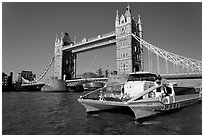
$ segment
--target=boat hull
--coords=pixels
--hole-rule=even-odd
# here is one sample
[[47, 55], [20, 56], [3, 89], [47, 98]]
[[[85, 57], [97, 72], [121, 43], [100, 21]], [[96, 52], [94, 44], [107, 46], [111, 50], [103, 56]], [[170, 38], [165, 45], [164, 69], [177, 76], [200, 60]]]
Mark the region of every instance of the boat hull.
[[107, 110], [114, 109], [118, 109], [128, 107], [128, 105], [123, 102], [119, 102], [107, 101], [94, 100], [88, 99], [78, 99], [78, 100], [85, 108], [87, 113], [98, 111]]
[[86, 111], [86, 113], [89, 113], [94, 112], [107, 110], [118, 109], [130, 108], [134, 114], [136, 120], [148, 117], [162, 113], [178, 109], [191, 105], [197, 103], [201, 102], [201, 97], [196, 97], [187, 100], [179, 101], [174, 103], [168, 104], [164, 104], [158, 100], [143, 100], [132, 102], [122, 102], [108, 101], [104, 101], [88, 99], [78, 99], [79, 102], [85, 107]]
[[195, 104], [201, 102], [201, 97], [196, 97], [191, 99], [175, 102], [176, 103], [166, 104], [162, 104], [162, 102], [156, 101], [140, 102], [132, 102], [128, 104], [128, 105], [134, 113], [136, 121], [138, 119], [139, 119], [152, 116], [158, 114], [165, 112], [166, 112], [178, 109], [189, 106], [190, 105]]
[[128, 105], [134, 113], [135, 117], [136, 120], [142, 118], [151, 116], [162, 112], [161, 111], [162, 106], [164, 106], [161, 102], [157, 101], [140, 101], [138, 102], [130, 102]]

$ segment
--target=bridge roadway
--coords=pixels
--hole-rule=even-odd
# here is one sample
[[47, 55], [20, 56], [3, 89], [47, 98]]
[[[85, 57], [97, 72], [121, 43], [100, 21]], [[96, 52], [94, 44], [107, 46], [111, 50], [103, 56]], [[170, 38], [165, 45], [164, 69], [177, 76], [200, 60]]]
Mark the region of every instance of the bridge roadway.
[[[166, 79], [169, 80], [177, 80], [181, 79], [179, 80], [186, 79], [202, 79], [202, 74], [200, 73], [188, 73], [190, 74], [184, 73], [180, 73], [182, 74], [161, 74], [161, 77]], [[69, 86], [75, 86], [81, 83], [86, 83], [94, 81], [99, 82], [104, 82], [104, 83], [108, 82], [108, 78], [88, 78], [86, 79], [81, 79], [67, 80], [65, 81], [68, 87]], [[35, 86], [45, 84], [45, 82], [37, 82], [39, 83], [24, 84], [20, 85], [24, 87], [25, 86], [29, 86], [33, 85], [31, 86], [37, 85]]]

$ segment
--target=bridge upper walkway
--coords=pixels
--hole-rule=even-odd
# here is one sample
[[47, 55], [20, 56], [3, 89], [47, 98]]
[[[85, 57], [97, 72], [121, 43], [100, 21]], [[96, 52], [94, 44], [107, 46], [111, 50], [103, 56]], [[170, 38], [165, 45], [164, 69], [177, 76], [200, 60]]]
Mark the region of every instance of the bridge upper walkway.
[[93, 38], [87, 39], [84, 38], [81, 42], [78, 42], [72, 45], [70, 45], [64, 46], [62, 50], [72, 50], [73, 53], [76, 53], [81, 52], [87, 50], [93, 49], [94, 48], [98, 48], [103, 46], [107, 46], [116, 42], [115, 36], [115, 31], [110, 32], [105, 34], [99, 35], [98, 36]]

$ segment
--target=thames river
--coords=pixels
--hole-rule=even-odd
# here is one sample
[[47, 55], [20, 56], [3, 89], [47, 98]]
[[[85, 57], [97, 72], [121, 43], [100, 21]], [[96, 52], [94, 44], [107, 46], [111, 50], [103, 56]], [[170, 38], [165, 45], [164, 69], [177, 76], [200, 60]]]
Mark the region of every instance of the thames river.
[[85, 108], [77, 101], [80, 95], [84, 94], [83, 92], [79, 93], [69, 92], [2, 92], [2, 134], [5, 135], [56, 135], [85, 135], [89, 134], [94, 135], [167, 135], [192, 135], [190, 134], [198, 135], [202, 135], [202, 103], [196, 104], [182, 109], [172, 113], [158, 116], [148, 120], [141, 124], [136, 123], [133, 116], [131, 115], [117, 113], [105, 112], [92, 115], [88, 116], [85, 112]]

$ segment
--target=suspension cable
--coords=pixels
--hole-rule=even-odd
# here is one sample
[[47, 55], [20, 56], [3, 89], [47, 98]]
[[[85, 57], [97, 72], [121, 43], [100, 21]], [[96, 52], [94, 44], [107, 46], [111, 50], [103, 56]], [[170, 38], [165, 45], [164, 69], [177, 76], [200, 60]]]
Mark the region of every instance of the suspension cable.
[[[166, 59], [171, 62], [181, 66], [183, 67], [184, 66], [188, 66], [189, 68], [189, 64], [193, 64], [190, 67], [194, 69], [196, 68], [197, 69], [200, 71], [202, 71], [202, 61], [200, 61], [193, 59], [188, 58], [178, 55], [175, 54], [164, 50], [153, 45], [145, 41], [139, 37], [133, 34], [132, 35], [136, 40], [141, 42], [141, 44], [147, 48], [147, 49], [152, 51], [154, 53], [165, 59]], [[186, 63], [185, 59], [189, 61]]]
[[41, 74], [37, 79], [32, 82], [32, 83], [36, 83], [42, 79], [48, 71], [52, 65], [52, 64], [54, 61], [55, 57], [53, 57], [50, 63], [47, 68], [42, 72], [44, 73], [41, 73]]

